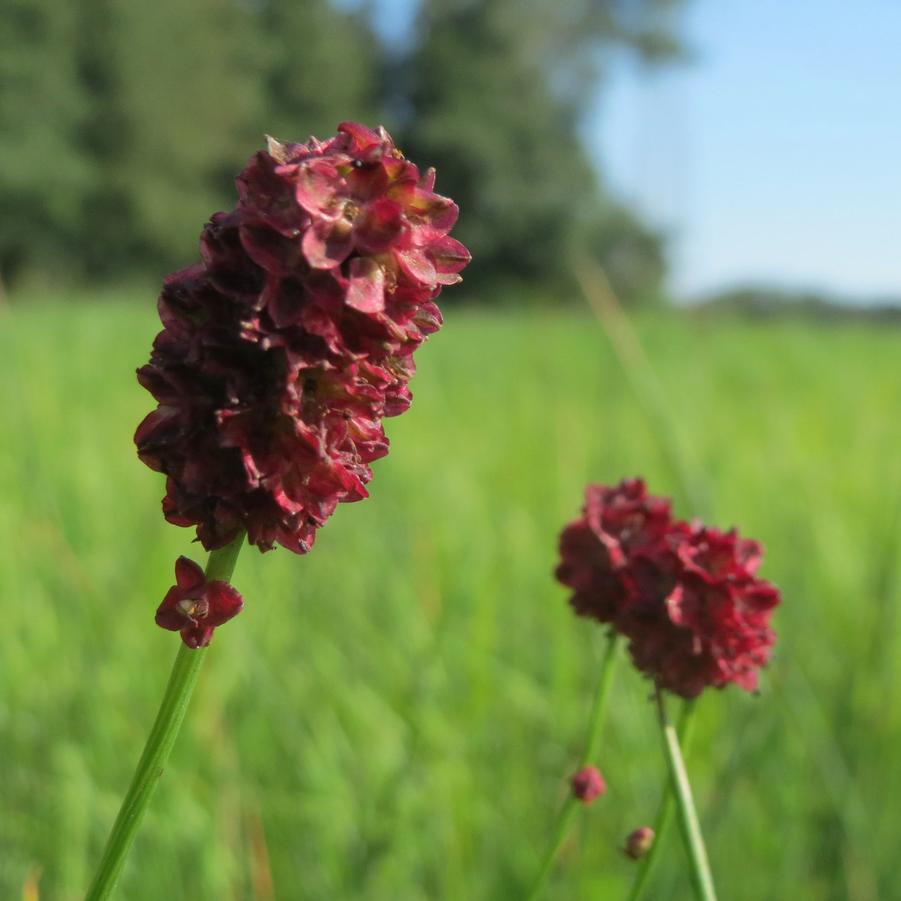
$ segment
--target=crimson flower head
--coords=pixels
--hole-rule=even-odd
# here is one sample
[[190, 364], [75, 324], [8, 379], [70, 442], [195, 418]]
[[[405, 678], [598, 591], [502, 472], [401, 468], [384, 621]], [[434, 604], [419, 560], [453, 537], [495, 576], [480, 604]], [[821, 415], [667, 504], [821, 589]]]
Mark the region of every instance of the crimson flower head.
[[203, 570], [197, 563], [181, 555], [175, 563], [176, 584], [169, 590], [157, 611], [155, 619], [160, 627], [173, 631], [179, 631], [185, 644], [192, 648], [206, 647], [210, 642], [215, 628], [221, 625], [239, 613], [243, 607], [243, 601], [239, 592], [225, 581], [206, 581]]
[[598, 769], [592, 766], [586, 766], [577, 771], [571, 778], [571, 788], [573, 796], [587, 805], [606, 792], [606, 783]]
[[759, 543], [740, 538], [735, 530], [724, 532], [703, 525], [672, 519], [669, 501], [648, 495], [641, 479], [625, 480], [616, 487], [588, 486], [582, 517], [564, 528], [560, 539], [561, 562], [556, 571], [557, 578], [573, 591], [570, 602], [577, 613], [607, 624], [628, 638], [630, 654], [636, 666], [660, 686], [686, 698], [696, 697], [707, 685], [720, 688], [731, 682], [748, 691], [756, 690], [759, 669], [767, 663], [776, 637], [769, 623], [773, 608], [781, 601], [777, 588], [756, 576], [763, 555]]
[[470, 253], [448, 233], [457, 219], [457, 205], [434, 191], [435, 171], [422, 172], [398, 151], [385, 130], [344, 122], [332, 139], [287, 145], [270, 139], [268, 149], [256, 154], [237, 178], [238, 201], [234, 210], [213, 215], [200, 237], [201, 262], [166, 277], [158, 306], [163, 327], [138, 378], [159, 404], [138, 427], [135, 440], [141, 460], [167, 476], [163, 513], [173, 524], [196, 527], [198, 538], [208, 550], [225, 546], [245, 529], [249, 542], [266, 551], [277, 543], [304, 554], [338, 503], [366, 498], [371, 463], [389, 450], [381, 419], [405, 412], [412, 398], [407, 384], [414, 371], [413, 353], [443, 322], [435, 301], [443, 287], [458, 282]]

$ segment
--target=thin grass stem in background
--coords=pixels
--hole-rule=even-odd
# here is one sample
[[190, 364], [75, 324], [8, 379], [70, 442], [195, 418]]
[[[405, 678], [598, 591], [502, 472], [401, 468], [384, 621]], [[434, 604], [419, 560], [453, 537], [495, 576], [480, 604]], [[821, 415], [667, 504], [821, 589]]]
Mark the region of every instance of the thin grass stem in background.
[[[193, 649], [182, 644], [176, 658], [160, 708], [136, 770], [113, 827], [96, 874], [86, 896], [86, 901], [102, 901], [109, 898], [114, 889], [147, 807], [161, 777], [182, 723], [208, 648]], [[210, 553], [205, 573], [207, 581], [230, 582], [245, 535], [243, 533], [227, 546]]]
[[[602, 326], [625, 375], [659, 443], [660, 451], [683, 497], [690, 506], [694, 516], [705, 516], [709, 510], [709, 490], [688, 444], [683, 438], [679, 425], [653, 366], [602, 267], [587, 258], [577, 267], [576, 274], [586, 300]], [[670, 824], [675, 806], [674, 792], [677, 787], [672, 779], [668, 779], [655, 824], [655, 839], [648, 853], [642, 860], [629, 899], [635, 901], [641, 897], [649, 882]], [[693, 702], [686, 702], [674, 737], [687, 748], [692, 719]]]
[[[589, 730], [579, 768], [591, 765], [597, 754], [603, 729], [606, 708], [618, 656], [620, 638], [612, 628], [608, 634], [605, 653], [601, 668], [601, 672], [590, 717]], [[541, 865], [528, 897], [529, 901], [536, 901], [543, 894], [560, 850], [565, 841], [581, 803], [570, 791], [557, 816], [551, 840], [542, 859]]]
[[658, 377], [629, 319], [611, 286], [604, 270], [595, 262], [587, 259], [580, 262], [575, 274], [588, 304], [598, 319], [607, 336], [624, 373], [659, 442], [660, 450], [665, 462], [694, 516], [703, 516], [707, 513], [709, 492], [704, 480], [698, 475], [700, 468], [682, 434], [671, 405], [665, 395]]

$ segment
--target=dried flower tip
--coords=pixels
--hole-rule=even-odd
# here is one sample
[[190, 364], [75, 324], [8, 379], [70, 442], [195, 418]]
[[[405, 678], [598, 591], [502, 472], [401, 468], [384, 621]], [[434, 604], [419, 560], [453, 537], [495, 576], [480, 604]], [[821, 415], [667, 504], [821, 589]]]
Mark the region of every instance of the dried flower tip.
[[655, 832], [651, 827], [643, 826], [632, 831], [626, 839], [623, 851], [629, 857], [636, 860], [644, 856], [651, 848], [655, 839]]
[[606, 792], [606, 783], [598, 770], [593, 766], [585, 766], [572, 776], [571, 781], [572, 795], [586, 805], [589, 804], [596, 798]]

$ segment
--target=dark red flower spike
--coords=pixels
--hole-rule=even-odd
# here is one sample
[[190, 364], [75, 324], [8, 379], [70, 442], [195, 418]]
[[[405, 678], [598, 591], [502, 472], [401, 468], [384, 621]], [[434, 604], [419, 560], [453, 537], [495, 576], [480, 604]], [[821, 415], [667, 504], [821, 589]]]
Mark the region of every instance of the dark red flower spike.
[[233, 212], [214, 214], [201, 236], [201, 262], [168, 276], [158, 303], [163, 329], [155, 340], [150, 362], [138, 371], [139, 380], [159, 405], [139, 426], [134, 438], [142, 461], [168, 476], [163, 511], [170, 523], [196, 527], [198, 537], [207, 550], [223, 547], [245, 529], [250, 543], [266, 551], [277, 543], [304, 554], [338, 504], [366, 498], [371, 463], [388, 452], [382, 420], [408, 409], [414, 352], [443, 322], [435, 302], [443, 286], [456, 283], [470, 253], [448, 233], [457, 219], [457, 205], [434, 192], [434, 170], [423, 173], [400, 153], [385, 130], [345, 122], [330, 140], [284, 145], [270, 138], [268, 150], [255, 155], [237, 179], [239, 200]]

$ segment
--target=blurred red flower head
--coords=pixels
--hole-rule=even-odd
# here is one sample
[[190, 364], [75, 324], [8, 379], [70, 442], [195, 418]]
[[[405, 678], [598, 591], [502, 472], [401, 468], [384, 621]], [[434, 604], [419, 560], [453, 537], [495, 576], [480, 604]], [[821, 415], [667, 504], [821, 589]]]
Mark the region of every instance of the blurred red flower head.
[[759, 543], [739, 538], [735, 530], [725, 533], [699, 524], [673, 520], [667, 500], [648, 495], [643, 481], [634, 478], [614, 487], [588, 486], [582, 517], [564, 528], [560, 541], [561, 562], [556, 571], [557, 578], [573, 591], [570, 602], [577, 613], [610, 625], [629, 639], [629, 649], [635, 666], [664, 688], [689, 699], [708, 686], [721, 687], [732, 682], [749, 691], [756, 688], [759, 668], [768, 662], [775, 637], [769, 623], [773, 608], [781, 601], [775, 586], [755, 576], [763, 553]]
[[443, 321], [435, 301], [443, 286], [457, 283], [470, 255], [449, 233], [457, 218], [457, 205], [434, 192], [434, 170], [422, 173], [401, 155], [385, 131], [344, 122], [333, 139], [286, 145], [270, 139], [268, 150], [255, 155], [237, 179], [239, 202], [232, 212], [214, 214], [201, 235], [201, 262], [167, 277], [158, 303], [163, 329], [155, 340], [150, 362], [138, 371], [139, 380], [159, 405], [139, 426], [134, 439], [143, 462], [168, 476], [163, 508], [169, 522], [195, 528], [207, 550], [225, 546], [245, 528], [250, 542], [265, 551], [277, 543], [304, 554], [338, 503], [366, 498], [371, 463], [389, 450], [380, 420], [403, 412], [412, 400], [407, 384], [414, 371], [413, 352]]

